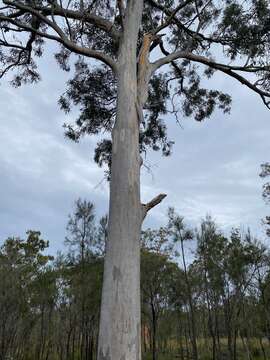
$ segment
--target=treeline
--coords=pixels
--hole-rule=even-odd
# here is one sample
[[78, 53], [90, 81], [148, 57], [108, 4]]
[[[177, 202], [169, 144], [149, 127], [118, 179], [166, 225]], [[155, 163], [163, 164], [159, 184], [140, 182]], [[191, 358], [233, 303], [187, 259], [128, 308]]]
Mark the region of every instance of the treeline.
[[[219, 360], [266, 360], [270, 358], [270, 258], [269, 249], [251, 236], [250, 232], [242, 233], [237, 229], [232, 230], [230, 236], [225, 236], [210, 217], [205, 218], [198, 229], [192, 229], [186, 226], [184, 220], [173, 209], [169, 209], [167, 225], [156, 230], [148, 229], [142, 232], [141, 245], [142, 350], [144, 359]], [[40, 232], [28, 231], [26, 239], [8, 238], [0, 248], [0, 360], [92, 360], [96, 359], [103, 265], [107, 234], [107, 217], [96, 220], [93, 203], [78, 200], [73, 214], [68, 220], [65, 252], [54, 257], [48, 255], [48, 242], [42, 239]]]

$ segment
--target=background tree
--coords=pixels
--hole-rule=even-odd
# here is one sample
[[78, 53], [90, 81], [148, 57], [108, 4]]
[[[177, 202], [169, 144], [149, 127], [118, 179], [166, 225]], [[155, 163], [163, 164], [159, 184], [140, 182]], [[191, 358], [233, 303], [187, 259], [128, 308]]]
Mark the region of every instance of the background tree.
[[[81, 107], [81, 114], [74, 129], [67, 125], [67, 133], [76, 140], [85, 133], [97, 133], [102, 129], [112, 134], [112, 142], [107, 139], [98, 144], [95, 158], [100, 163], [107, 162], [110, 166], [110, 199], [107, 246], [106, 250], [99, 344], [99, 360], [109, 358], [116, 360], [123, 358], [140, 359], [140, 236], [141, 224], [148, 211], [165, 198], [163, 193], [145, 205], [140, 202], [140, 153], [150, 146], [155, 150], [160, 148], [166, 156], [170, 151], [171, 143], [167, 138], [166, 129], [159, 117], [171, 111], [177, 114], [179, 110], [174, 99], [179, 98], [183, 112], [199, 121], [210, 116], [216, 106], [227, 112], [231, 99], [220, 91], [204, 89], [200, 83], [201, 75], [210, 77], [215, 71], [219, 71], [246, 86], [261, 97], [265, 105], [269, 108], [269, 66], [268, 59], [270, 10], [267, 0], [238, 1], [230, 0], [221, 3], [217, 0], [184, 0], [180, 2], [168, 0], [147, 0], [55, 1], [2, 0], [0, 7], [1, 47], [0, 58], [2, 66], [1, 77], [11, 69], [19, 70], [12, 82], [16, 87], [29, 80], [33, 82], [39, 80], [35, 59], [42, 55], [45, 40], [52, 40], [60, 45], [60, 51], [55, 55], [62, 69], [69, 70], [68, 60], [71, 54], [77, 55], [75, 79], [71, 80], [66, 98], [61, 100], [62, 106], [68, 111], [70, 100]], [[97, 65], [91, 59], [99, 60]], [[155, 57], [151, 56], [155, 48]], [[167, 104], [170, 97], [172, 104]], [[204, 65], [202, 70], [198, 64]]]
[[[42, 335], [39, 338], [39, 344], [27, 348], [25, 345], [30, 341], [35, 321], [35, 317], [33, 313], [33, 308], [35, 308], [42, 320], [51, 304], [45, 301], [50, 297], [48, 293], [45, 300], [41, 294], [46, 288], [40, 288], [41, 282], [41, 278], [45, 276], [44, 271], [47, 263], [53, 258], [42, 253], [48, 246], [48, 242], [41, 239], [39, 231], [28, 231], [26, 240], [18, 238], [8, 238], [0, 248], [0, 277], [1, 275], [0, 290], [0, 359], [4, 360], [9, 357], [13, 357], [19, 359], [27, 357], [27, 354], [31, 354], [35, 353], [37, 359], [41, 359], [41, 354], [44, 350], [45, 335], [46, 329], [43, 322], [40, 329]], [[39, 293], [38, 303], [36, 303], [36, 293]]]
[[222, 354], [221, 349], [221, 333], [220, 319], [221, 301], [224, 291], [226, 275], [224, 269], [224, 254], [227, 244], [227, 240], [217, 228], [217, 226], [211, 217], [208, 216], [202, 221], [200, 229], [197, 233], [197, 239], [198, 243], [195, 263], [193, 268], [197, 269], [199, 275], [202, 280], [201, 286], [202, 301], [206, 304], [207, 314], [207, 321], [208, 329], [212, 342], [212, 356], [213, 360], [220, 358]]
[[94, 205], [90, 202], [83, 200], [79, 198], [75, 203], [74, 215], [69, 215], [69, 219], [66, 230], [68, 234], [66, 237], [65, 242], [78, 253], [80, 261], [83, 267], [83, 264], [87, 255], [88, 257], [91, 252], [91, 248], [93, 248], [95, 239], [94, 234], [95, 230], [94, 219], [95, 221]]
[[[142, 242], [143, 244], [141, 256], [141, 280], [142, 302], [142, 309], [144, 322], [143, 323], [143, 330], [147, 336], [147, 329], [150, 334], [151, 342], [150, 346], [152, 354], [152, 360], [158, 360], [158, 347], [161, 347], [162, 341], [158, 340], [158, 336], [160, 332], [160, 321], [165, 314], [168, 313], [172, 303], [173, 296], [176, 286], [177, 279], [181, 273], [177, 265], [170, 260], [170, 246], [168, 246], [168, 234], [163, 227], [157, 231], [149, 229], [142, 234]], [[163, 336], [163, 339], [166, 338], [166, 332]]]
[[84, 360], [92, 359], [94, 355], [94, 346], [96, 339], [96, 324], [98, 323], [100, 286], [100, 260], [98, 256], [100, 250], [103, 246], [104, 236], [103, 234], [106, 226], [106, 217], [100, 219], [99, 232], [96, 228], [95, 217], [94, 204], [86, 200], [79, 199], [75, 203], [74, 214], [69, 216], [69, 220], [67, 226], [67, 234], [65, 242], [70, 248], [68, 256], [68, 275], [71, 281], [69, 290], [74, 298], [74, 303], [78, 329], [76, 335], [78, 339], [80, 350], [79, 359]]
[[169, 208], [168, 215], [169, 218], [168, 227], [171, 236], [172, 236], [174, 243], [180, 243], [180, 248], [182, 265], [184, 270], [186, 290], [188, 302], [190, 318], [189, 324], [191, 325], [190, 329], [192, 348], [192, 359], [197, 360], [198, 358], [197, 340], [195, 318], [196, 318], [194, 302], [193, 300], [191, 283], [190, 281], [186, 259], [184, 246], [184, 242], [193, 239], [193, 235], [192, 231], [185, 226], [184, 222], [184, 218], [178, 215], [173, 208]]
[[[237, 340], [240, 333], [245, 349], [247, 358], [250, 358], [250, 341], [251, 337], [249, 323], [248, 310], [249, 312], [252, 290], [254, 287], [254, 277], [256, 272], [260, 270], [264, 263], [265, 249], [262, 245], [252, 238], [249, 232], [243, 236], [238, 229], [234, 229], [231, 234], [230, 238], [224, 237], [217, 228], [212, 219], [208, 217], [202, 223], [200, 231], [198, 234], [198, 246], [196, 264], [199, 272], [203, 275], [202, 280], [203, 301], [207, 304], [209, 330], [212, 340], [212, 357], [219, 359], [224, 353], [221, 346], [221, 337], [225, 332], [227, 339], [227, 355], [228, 359], [237, 359]], [[221, 319], [223, 323], [222, 327], [220, 323]]]

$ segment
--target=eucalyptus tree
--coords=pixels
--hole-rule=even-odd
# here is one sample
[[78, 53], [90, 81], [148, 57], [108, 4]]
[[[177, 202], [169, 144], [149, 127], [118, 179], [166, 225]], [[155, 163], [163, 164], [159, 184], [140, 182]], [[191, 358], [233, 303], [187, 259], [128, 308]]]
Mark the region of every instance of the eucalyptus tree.
[[201, 76], [209, 77], [218, 71], [245, 86], [259, 95], [266, 106], [270, 108], [269, 69], [268, 55], [269, 47], [269, 24], [270, 12], [268, 0], [250, 0], [243, 2], [239, 0], [185, 0], [179, 1], [165, 0], [0, 0], [0, 46], [1, 76], [14, 69], [16, 73], [11, 83], [16, 87], [28, 81], [37, 82], [40, 77], [35, 59], [42, 56], [45, 40], [59, 44], [60, 49], [55, 56], [63, 70], [69, 70], [69, 58], [76, 59], [75, 78], [70, 81], [68, 90], [59, 103], [68, 111], [71, 101], [80, 106], [81, 113], [75, 125], [67, 125], [67, 134], [77, 141], [85, 133], [95, 134], [106, 131], [111, 134], [111, 139], [105, 139], [98, 144], [95, 155], [97, 163], [109, 163], [110, 197], [107, 249], [106, 253], [99, 342], [99, 360], [140, 359], [140, 230], [142, 222], [149, 210], [161, 202], [165, 195], [161, 194], [145, 205], [140, 201], [140, 169], [142, 162], [140, 154], [149, 148], [160, 149], [164, 155], [169, 155], [172, 144], [166, 135], [166, 127], [160, 117], [170, 112], [179, 115], [179, 111], [200, 121], [210, 116], [216, 106], [229, 112], [230, 97], [217, 90], [207, 90], [200, 85]]

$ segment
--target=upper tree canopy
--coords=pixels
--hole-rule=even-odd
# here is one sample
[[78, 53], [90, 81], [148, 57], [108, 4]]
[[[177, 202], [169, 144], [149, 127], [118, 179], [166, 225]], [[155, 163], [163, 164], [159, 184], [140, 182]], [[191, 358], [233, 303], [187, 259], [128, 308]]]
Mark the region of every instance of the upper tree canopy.
[[[180, 0], [145, 0], [137, 50], [138, 88], [138, 106], [144, 109], [144, 117], [140, 116], [140, 144], [142, 152], [149, 148], [160, 150], [167, 156], [173, 143], [167, 138], [166, 129], [162, 116], [168, 113], [173, 113], [178, 121], [178, 115], [192, 116], [199, 122], [210, 116], [216, 106], [228, 113], [230, 106], [230, 96], [219, 91], [206, 89], [201, 84], [201, 78], [210, 78], [215, 71], [219, 71], [246, 86], [259, 95], [266, 106], [270, 109], [270, 65], [269, 61], [270, 29], [270, 7], [267, 0]], [[75, 53], [75, 76], [68, 83], [67, 89], [60, 100], [60, 105], [65, 111], [69, 111], [72, 104], [79, 105], [81, 111], [79, 117], [74, 125], [66, 125], [66, 134], [75, 141], [85, 134], [110, 133], [115, 122], [117, 90], [117, 76], [120, 70], [118, 62], [118, 50], [127, 21], [128, 8], [133, 6], [137, 0], [79, 0], [0, 0], [0, 48], [1, 78], [12, 69], [16, 73], [12, 81], [13, 86], [18, 86], [28, 81], [35, 82], [40, 79], [35, 60], [43, 54], [45, 42], [53, 41], [59, 44], [59, 51], [54, 55], [61, 68], [66, 71], [70, 70], [70, 55]], [[104, 162], [110, 165], [111, 141], [105, 139], [98, 144], [94, 158], [101, 166]]]

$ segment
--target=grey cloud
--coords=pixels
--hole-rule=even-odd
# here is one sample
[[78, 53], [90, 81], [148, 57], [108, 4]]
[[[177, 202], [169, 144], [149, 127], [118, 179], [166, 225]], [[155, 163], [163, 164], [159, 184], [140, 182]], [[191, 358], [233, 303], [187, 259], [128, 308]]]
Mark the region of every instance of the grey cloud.
[[57, 108], [55, 100], [59, 94], [50, 95], [49, 89], [44, 93], [42, 83], [33, 88], [12, 89], [7, 87], [0, 87], [1, 94], [0, 101], [1, 114], [0, 149], [1, 153], [0, 160], [1, 177], [0, 181], [1, 197], [0, 209], [1, 229], [1, 241], [8, 236], [23, 236], [26, 229], [37, 229], [42, 231], [43, 236], [50, 240], [55, 249], [59, 248], [63, 242], [68, 213], [72, 211], [73, 202], [80, 196], [89, 198], [97, 204], [101, 204], [99, 213], [105, 210], [103, 204], [107, 203], [108, 193], [107, 184], [101, 181], [103, 177], [103, 171], [90, 161], [93, 155], [95, 139], [88, 139], [80, 144], [74, 144], [64, 138], [62, 126], [65, 117]]

